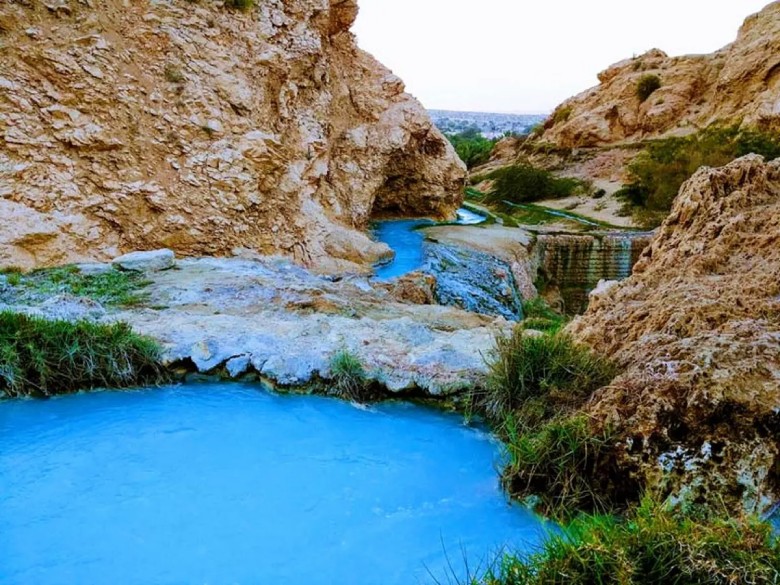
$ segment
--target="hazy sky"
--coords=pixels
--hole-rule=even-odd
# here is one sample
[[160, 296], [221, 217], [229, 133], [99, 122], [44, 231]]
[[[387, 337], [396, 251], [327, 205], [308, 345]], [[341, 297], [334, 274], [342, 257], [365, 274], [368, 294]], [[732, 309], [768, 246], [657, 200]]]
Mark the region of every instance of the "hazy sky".
[[409, 91], [417, 96], [427, 108], [512, 112], [547, 112], [568, 97], [597, 84], [596, 74], [612, 63], [656, 47], [672, 55], [711, 52], [733, 41], [745, 17], [761, 9], [770, 0], [656, 0], [652, 2], [628, 0], [359, 0], [360, 12], [354, 30], [361, 46], [403, 78]]

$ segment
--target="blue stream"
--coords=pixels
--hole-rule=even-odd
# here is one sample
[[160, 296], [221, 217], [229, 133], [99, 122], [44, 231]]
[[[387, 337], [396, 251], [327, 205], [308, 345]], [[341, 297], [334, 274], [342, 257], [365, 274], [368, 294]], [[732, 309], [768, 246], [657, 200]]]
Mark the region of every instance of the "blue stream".
[[508, 504], [497, 482], [498, 446], [489, 434], [463, 426], [459, 417], [399, 402], [363, 409], [329, 398], [272, 395], [254, 386], [217, 383], [142, 391], [93, 393], [39, 401], [0, 401], [0, 582], [4, 584], [272, 584], [409, 585], [432, 582], [428, 570], [441, 582], [448, 583], [447, 560], [462, 574], [465, 556], [473, 567], [505, 545], [525, 551], [539, 541], [544, 524], [527, 510]]
[[[389, 263], [378, 266], [375, 270], [376, 276], [381, 279], [388, 279], [400, 276], [421, 268], [423, 264], [423, 247], [424, 233], [416, 228], [435, 225], [433, 221], [416, 219], [418, 220], [392, 220], [376, 222], [373, 230], [374, 236], [377, 240], [388, 244], [395, 253], [395, 258]], [[458, 218], [456, 222], [459, 225], [475, 225], [485, 221], [484, 217], [466, 209], [459, 209], [457, 213]]]

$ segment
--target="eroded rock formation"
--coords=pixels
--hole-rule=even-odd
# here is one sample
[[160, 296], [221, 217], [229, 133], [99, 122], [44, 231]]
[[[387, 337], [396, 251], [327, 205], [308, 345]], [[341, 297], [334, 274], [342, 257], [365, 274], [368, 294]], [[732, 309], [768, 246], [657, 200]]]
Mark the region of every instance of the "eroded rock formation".
[[682, 189], [669, 216], [627, 280], [592, 296], [587, 313], [573, 322], [568, 329], [579, 340], [616, 359], [625, 372], [608, 387], [596, 393], [588, 407], [596, 420], [612, 425], [620, 432], [622, 467], [659, 492], [692, 502], [740, 503], [749, 510], [763, 511], [780, 496], [780, 299], [780, 161], [767, 163], [753, 154], [718, 169], [702, 168]]
[[[547, 123], [540, 140], [564, 148], [588, 147], [627, 142], [674, 133], [692, 132], [715, 122], [740, 122], [746, 125], [772, 129], [780, 128], [780, 111], [777, 105], [780, 98], [780, 2], [774, 1], [759, 13], [746, 18], [735, 42], [712, 54], [671, 57], [656, 48], [643, 55], [614, 64], [599, 75], [600, 84], [564, 102]], [[637, 84], [643, 75], [658, 75], [662, 86], [643, 102], [637, 97]]]
[[349, 29], [358, 11], [355, 0], [268, 0], [245, 12], [227, 9], [221, 2], [38, 0], [0, 3], [0, 264], [26, 267], [90, 259], [106, 260], [124, 251], [168, 247], [183, 255], [226, 254], [236, 247], [281, 254], [324, 271], [373, 261], [388, 251], [360, 232], [372, 214], [397, 214], [448, 218], [458, 206], [465, 170], [446, 139], [435, 129], [421, 105], [405, 92], [402, 81], [358, 47]]

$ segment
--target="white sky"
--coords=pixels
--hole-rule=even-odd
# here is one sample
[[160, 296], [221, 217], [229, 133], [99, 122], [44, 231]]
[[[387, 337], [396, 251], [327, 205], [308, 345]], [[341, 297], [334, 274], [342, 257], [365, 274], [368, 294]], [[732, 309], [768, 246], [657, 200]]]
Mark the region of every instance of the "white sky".
[[353, 29], [361, 47], [370, 52], [404, 80], [409, 91], [417, 96], [427, 108], [520, 113], [548, 112], [568, 97], [597, 84], [596, 74], [612, 63], [656, 47], [672, 55], [711, 52], [733, 41], [744, 18], [768, 4], [770, 0], [656, 0], [652, 2], [629, 0], [359, 0], [360, 13]]

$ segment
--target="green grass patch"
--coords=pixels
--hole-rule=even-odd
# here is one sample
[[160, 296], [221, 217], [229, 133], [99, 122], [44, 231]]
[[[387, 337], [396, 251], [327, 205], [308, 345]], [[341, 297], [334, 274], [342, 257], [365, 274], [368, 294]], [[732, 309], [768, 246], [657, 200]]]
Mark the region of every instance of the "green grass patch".
[[0, 314], [0, 391], [11, 397], [30, 396], [49, 396], [96, 388], [121, 388], [162, 382], [163, 374], [159, 364], [160, 350], [155, 342], [132, 332], [129, 326], [123, 323], [101, 324], [85, 321], [72, 322], [59, 320], [51, 320], [3, 310]]
[[471, 583], [485, 585], [697, 585], [776, 584], [780, 579], [780, 544], [768, 525], [752, 518], [729, 519], [688, 515], [646, 498], [633, 514], [624, 520], [609, 516], [591, 515], [579, 517], [560, 533], [548, 537], [539, 551], [530, 557], [506, 556], [485, 576]]
[[552, 310], [542, 297], [538, 297], [529, 301], [523, 302], [523, 311], [524, 319], [519, 325], [525, 329], [532, 329], [549, 333], [554, 333], [558, 331], [565, 325], [567, 321], [566, 317]]
[[332, 356], [329, 365], [336, 394], [343, 399], [360, 403], [368, 402], [375, 398], [372, 385], [368, 379], [364, 366], [356, 355], [346, 349], [339, 351]]
[[22, 291], [46, 296], [66, 294], [92, 299], [106, 305], [131, 306], [142, 304], [147, 298], [142, 289], [149, 283], [143, 276], [137, 273], [112, 270], [95, 274], [84, 274], [75, 266], [71, 265], [56, 268], [36, 270], [26, 274], [12, 273], [6, 275], [8, 282]]
[[657, 227], [667, 216], [682, 185], [702, 166], [719, 167], [747, 154], [754, 153], [762, 155], [769, 160], [780, 157], [780, 134], [752, 129], [741, 129], [737, 126], [714, 126], [686, 137], [675, 137], [649, 142], [645, 148], [629, 165], [630, 181], [615, 194], [625, 201], [627, 212], [631, 213], [638, 224], [649, 229]]

